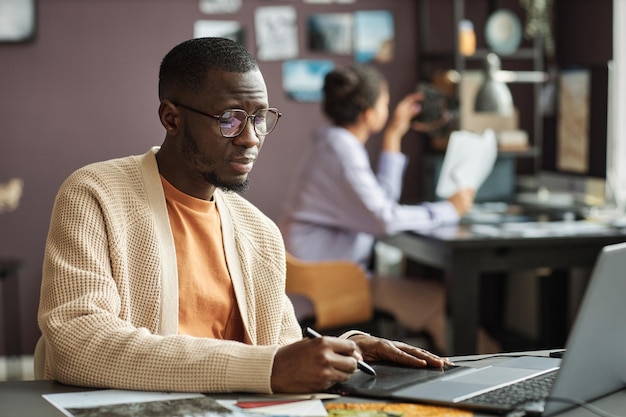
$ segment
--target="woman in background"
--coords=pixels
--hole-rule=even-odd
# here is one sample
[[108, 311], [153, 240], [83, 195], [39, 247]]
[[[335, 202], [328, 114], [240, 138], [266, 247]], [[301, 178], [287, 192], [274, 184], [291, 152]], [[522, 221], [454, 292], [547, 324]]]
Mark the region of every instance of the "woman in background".
[[[365, 144], [371, 136], [384, 128], [389, 118], [389, 88], [385, 79], [375, 68], [368, 66], [351, 66], [335, 69], [326, 75], [323, 88], [323, 111], [332, 124], [317, 131], [313, 138], [313, 145], [291, 189], [280, 224], [288, 252], [303, 260], [350, 260], [366, 268], [370, 265], [375, 240], [404, 231], [430, 229], [443, 224], [456, 223], [473, 205], [474, 190], [461, 189], [448, 200], [417, 205], [403, 205], [398, 203], [408, 159], [401, 151], [401, 141], [411, 127], [411, 120], [420, 112], [422, 95], [418, 93], [409, 94], [399, 102], [384, 132], [377, 173], [372, 170]], [[414, 279], [397, 279], [373, 277], [371, 281], [375, 308], [391, 312], [401, 324], [413, 331], [428, 330], [439, 350], [444, 348], [445, 294], [443, 285], [438, 282]]]

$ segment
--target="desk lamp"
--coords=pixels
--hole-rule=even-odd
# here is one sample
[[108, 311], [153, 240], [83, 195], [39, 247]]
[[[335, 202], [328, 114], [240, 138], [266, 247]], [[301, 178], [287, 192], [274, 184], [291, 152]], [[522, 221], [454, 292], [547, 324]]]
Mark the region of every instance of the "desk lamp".
[[513, 105], [513, 101], [511, 93], [505, 82], [498, 78], [498, 72], [501, 71], [501, 59], [494, 53], [490, 53], [486, 55], [485, 64], [485, 76], [484, 81], [478, 91], [475, 99], [475, 103], [474, 107], [476, 112], [487, 112], [496, 113], [503, 116], [508, 116], [512, 114], [514, 110]]
[[485, 78], [483, 83], [479, 89], [475, 99], [474, 109], [478, 112], [489, 112], [496, 113], [503, 116], [507, 116], [513, 114], [513, 102], [511, 93], [506, 83], [520, 82], [523, 83], [542, 83], [548, 81], [548, 74], [542, 71], [506, 71], [501, 69], [501, 59], [494, 53], [488, 53], [485, 60]]

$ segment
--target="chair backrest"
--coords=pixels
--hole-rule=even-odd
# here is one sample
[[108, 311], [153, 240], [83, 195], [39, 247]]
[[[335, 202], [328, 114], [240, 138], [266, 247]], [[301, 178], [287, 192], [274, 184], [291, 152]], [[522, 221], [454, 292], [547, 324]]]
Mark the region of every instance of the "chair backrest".
[[312, 262], [299, 260], [287, 252], [287, 272], [286, 293], [306, 296], [313, 305], [315, 317], [315, 326], [320, 329], [326, 329], [367, 322], [373, 318], [372, 296], [368, 278], [362, 268], [356, 264], [348, 261], [322, 261]]

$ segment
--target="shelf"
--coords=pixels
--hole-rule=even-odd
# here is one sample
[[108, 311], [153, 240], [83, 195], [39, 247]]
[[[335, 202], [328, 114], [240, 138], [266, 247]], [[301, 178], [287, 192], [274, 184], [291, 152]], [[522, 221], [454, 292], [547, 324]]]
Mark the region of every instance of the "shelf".
[[[519, 150], [511, 149], [498, 149], [498, 157], [505, 157], [509, 156], [517, 158], [533, 158], [539, 155], [539, 150], [535, 147], [529, 147], [526, 149]], [[441, 157], [445, 155], [445, 150], [428, 150], [425, 152], [425, 156]]]
[[[436, 2], [438, 6], [437, 11], [441, 12], [441, 0], [420, 0], [420, 25], [423, 29], [420, 35], [420, 51], [419, 55], [420, 77], [427, 79], [432, 76], [434, 72], [443, 69], [453, 69], [460, 74], [467, 70], [474, 71], [484, 66], [484, 61], [491, 50], [485, 43], [480, 43], [472, 56], [461, 55], [458, 49], [459, 45], [459, 23], [466, 18], [466, 4], [469, 0], [449, 0], [446, 7], [451, 8], [449, 26], [438, 21], [435, 25], [443, 30], [452, 30], [451, 37], [446, 34], [444, 41], [429, 42], [430, 36], [429, 31], [435, 28], [430, 19], [430, 5]], [[498, 155], [519, 158], [529, 158], [533, 160], [532, 170], [535, 174], [540, 170], [543, 141], [543, 129], [544, 121], [538, 102], [543, 87], [534, 81], [519, 81], [515, 82], [529, 83], [532, 87], [532, 103], [526, 103], [531, 100], [526, 90], [516, 96], [521, 97], [526, 115], [531, 116], [532, 120], [527, 117], [523, 119], [525, 124], [522, 128], [528, 132], [530, 149], [521, 151], [501, 151]], [[513, 53], [499, 56], [503, 64], [502, 71], [510, 70], [518, 73], [527, 72], [545, 72], [545, 61], [542, 38], [538, 36], [524, 44]], [[484, 0], [482, 5], [491, 9], [482, 12], [486, 21], [490, 12], [496, 5], [490, 0]], [[455, 100], [460, 101], [459, 89], [455, 89]], [[473, 20], [482, 21], [477, 13], [473, 13]], [[473, 3], [471, 7], [480, 7]], [[515, 103], [519, 107], [521, 103]]]
[[533, 158], [537, 157], [540, 153], [538, 147], [528, 147], [527, 149], [517, 150], [513, 149], [499, 148], [498, 152], [498, 156], [512, 156], [518, 158], [523, 158], [527, 157], [529, 158]]
[[[541, 51], [539, 51], [535, 48], [519, 48], [515, 53], [507, 55], [497, 55], [503, 60], [522, 59], [526, 60], [531, 59], [540, 58]], [[481, 48], [476, 50], [475, 54], [471, 56], [464, 56], [465, 60], [470, 60], [483, 59], [492, 51], [485, 48]]]
[[[446, 60], [453, 61], [457, 55], [453, 50], [448, 50], [444, 51], [425, 51], [420, 53], [420, 59], [428, 61], [442, 61]], [[534, 48], [520, 48], [515, 53], [507, 55], [498, 55], [503, 60], [514, 60], [518, 59], [523, 60], [530, 60], [541, 57], [536, 55], [542, 53]], [[484, 48], [478, 48], [474, 54], [470, 56], [463, 56], [461, 58], [469, 61], [480, 60], [484, 60], [488, 53], [492, 52], [491, 50]]]

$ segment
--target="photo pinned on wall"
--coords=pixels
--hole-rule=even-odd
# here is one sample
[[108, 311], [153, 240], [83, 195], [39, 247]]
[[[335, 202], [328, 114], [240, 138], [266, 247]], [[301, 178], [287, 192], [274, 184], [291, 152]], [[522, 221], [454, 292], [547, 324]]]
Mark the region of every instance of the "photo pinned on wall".
[[245, 33], [243, 27], [240, 22], [236, 21], [208, 20], [197, 20], [194, 24], [193, 30], [194, 38], [207, 37], [220, 37], [229, 39], [239, 43], [245, 46]]
[[375, 11], [358, 11], [354, 13], [354, 53], [356, 61], [362, 63], [373, 62], [386, 63], [392, 61], [394, 54], [394, 41], [395, 33], [393, 16], [390, 11], [383, 10]]
[[298, 56], [298, 38], [296, 20], [296, 9], [292, 6], [268, 6], [266, 7], [258, 7], [255, 11], [255, 28], [257, 43], [257, 59], [265, 61], [291, 59]]
[[36, 23], [37, 9], [36, 0], [0, 0], [0, 42], [21, 42], [30, 41], [34, 39], [36, 31]]
[[287, 96], [295, 101], [308, 102], [317, 102], [321, 101], [324, 78], [334, 67], [334, 62], [331, 60], [290, 60], [283, 62], [283, 88]]
[[313, 14], [308, 17], [307, 24], [307, 40], [308, 46], [311, 51], [318, 51], [327, 53], [351, 55], [353, 50], [353, 15], [350, 13], [324, 13], [322, 14]]
[[202, 13], [209, 14], [235, 13], [241, 9], [242, 4], [242, 0], [199, 0], [199, 9]]

